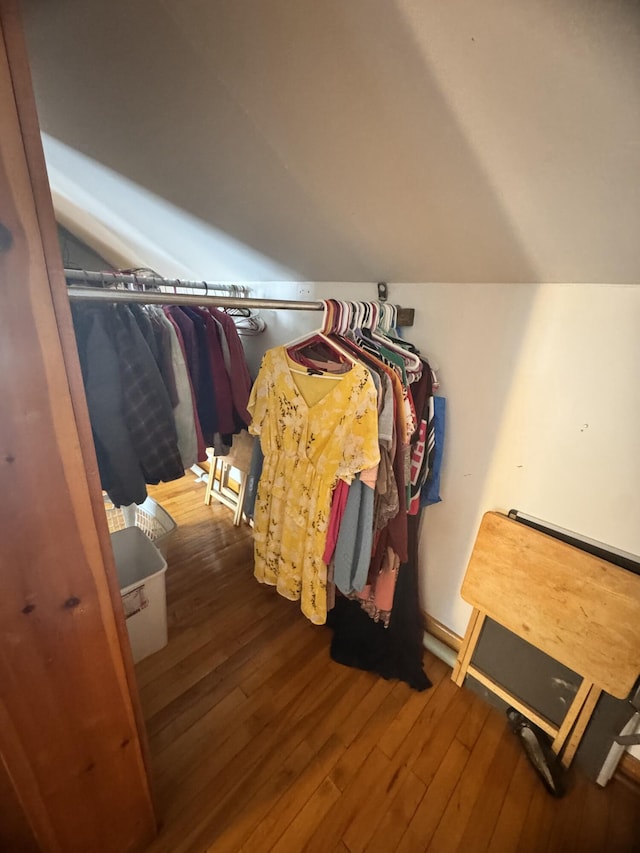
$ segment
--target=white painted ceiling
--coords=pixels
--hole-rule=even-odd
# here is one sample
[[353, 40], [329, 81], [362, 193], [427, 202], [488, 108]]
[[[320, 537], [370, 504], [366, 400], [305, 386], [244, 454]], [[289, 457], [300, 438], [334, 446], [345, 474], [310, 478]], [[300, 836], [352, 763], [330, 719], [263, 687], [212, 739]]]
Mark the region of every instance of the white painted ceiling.
[[[168, 203], [190, 220], [209, 226], [292, 272], [292, 277], [317, 281], [640, 282], [640, 13], [636, 0], [206, 0], [25, 0], [23, 10], [42, 129], [50, 136]], [[182, 239], [178, 224], [162, 237], [167, 251]], [[136, 205], [129, 205], [131, 227], [142, 227]]]

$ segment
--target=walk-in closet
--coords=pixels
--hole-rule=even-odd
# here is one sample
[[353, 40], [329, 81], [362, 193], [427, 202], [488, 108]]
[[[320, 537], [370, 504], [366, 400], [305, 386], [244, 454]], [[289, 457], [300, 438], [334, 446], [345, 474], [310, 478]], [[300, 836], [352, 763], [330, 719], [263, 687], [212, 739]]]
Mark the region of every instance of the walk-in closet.
[[640, 471], [636, 446], [640, 306], [638, 53], [640, 15], [627, 0], [520, 4], [396, 0], [244, 3], [0, 0], [0, 850], [9, 853], [143, 853], [511, 851], [634, 851], [640, 848]]

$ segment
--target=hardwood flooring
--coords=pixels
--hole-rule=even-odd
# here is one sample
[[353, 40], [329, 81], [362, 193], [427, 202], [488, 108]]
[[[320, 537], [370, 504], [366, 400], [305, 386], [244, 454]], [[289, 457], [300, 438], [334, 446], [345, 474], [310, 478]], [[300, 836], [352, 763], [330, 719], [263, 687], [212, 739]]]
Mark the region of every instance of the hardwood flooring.
[[328, 654], [330, 631], [307, 623], [296, 605], [253, 580], [251, 535], [248, 527], [232, 528], [230, 510], [220, 505], [203, 506], [204, 488], [189, 477], [151, 490], [179, 524], [168, 553], [167, 590], [170, 641], [165, 649], [138, 664], [137, 671], [151, 749], [160, 832], [148, 853], [340, 851], [344, 853], [454, 851], [621, 853], [640, 850], [640, 798], [635, 790], [616, 780], [603, 790], [572, 771], [570, 791], [563, 800], [553, 800], [542, 788], [501, 715], [467, 690], [453, 685], [447, 665], [425, 652], [425, 667], [435, 686], [423, 693], [332, 662]]

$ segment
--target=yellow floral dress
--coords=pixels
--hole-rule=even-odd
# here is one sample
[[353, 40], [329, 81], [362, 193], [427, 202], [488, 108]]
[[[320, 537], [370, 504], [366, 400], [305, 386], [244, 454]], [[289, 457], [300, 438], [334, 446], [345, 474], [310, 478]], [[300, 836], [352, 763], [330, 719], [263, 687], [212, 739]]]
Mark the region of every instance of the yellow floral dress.
[[322, 559], [325, 543], [333, 489], [339, 477], [350, 483], [356, 473], [379, 463], [376, 390], [368, 370], [357, 362], [338, 382], [316, 377], [314, 382], [323, 384], [314, 404], [308, 404], [291, 370], [285, 347], [276, 347], [265, 354], [260, 371], [252, 390], [248, 406], [253, 419], [249, 431], [259, 437], [265, 458], [257, 495], [254, 518], [255, 556], [255, 576], [260, 582], [276, 586], [279, 593], [288, 599], [301, 601], [301, 610], [314, 624], [324, 624], [326, 620], [326, 566]]

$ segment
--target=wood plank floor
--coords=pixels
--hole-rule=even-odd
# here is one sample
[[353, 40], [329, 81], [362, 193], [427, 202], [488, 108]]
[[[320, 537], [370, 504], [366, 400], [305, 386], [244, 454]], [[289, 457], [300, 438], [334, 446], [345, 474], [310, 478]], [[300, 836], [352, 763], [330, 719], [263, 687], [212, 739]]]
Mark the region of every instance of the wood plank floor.
[[168, 553], [167, 589], [170, 641], [165, 649], [138, 664], [137, 671], [153, 762], [156, 802], [162, 828], [149, 853], [338, 851], [345, 853], [441, 851], [564, 851], [625, 853], [640, 850], [640, 799], [635, 790], [615, 780], [604, 791], [572, 771], [570, 793], [558, 802], [545, 793], [501, 715], [468, 690], [454, 687], [448, 666], [425, 652], [425, 666], [435, 686], [423, 693], [332, 662], [328, 653], [330, 630], [310, 625], [296, 606], [252, 578], [252, 546], [249, 528], [232, 528], [227, 507], [203, 505], [204, 487], [189, 477], [150, 491], [179, 523]]

